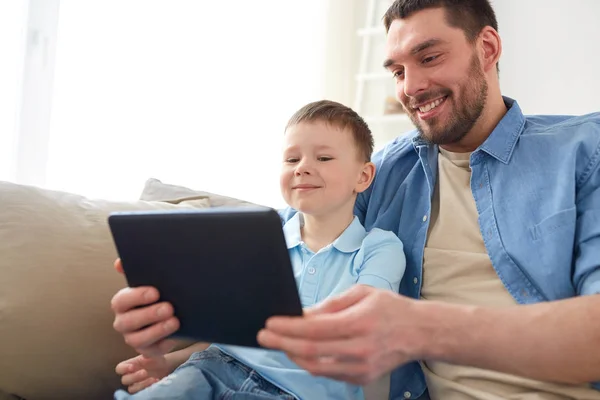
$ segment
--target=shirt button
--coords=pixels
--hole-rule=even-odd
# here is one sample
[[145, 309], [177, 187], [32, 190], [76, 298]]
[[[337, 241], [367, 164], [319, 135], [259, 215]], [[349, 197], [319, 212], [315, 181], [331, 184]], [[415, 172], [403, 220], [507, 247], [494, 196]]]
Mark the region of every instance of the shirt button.
[[414, 277], [413, 282], [415, 284], [419, 283], [418, 282], [418, 278], [416, 277]]
[[479, 186], [480, 189], [483, 188], [483, 183], [480, 183]]
[[407, 392], [404, 392], [403, 396], [406, 400], [407, 399], [411, 398], [411, 393], [409, 391], [405, 391]]
[[422, 222], [426, 222], [427, 220], [427, 215], [424, 215], [422, 220], [424, 221]]
[[316, 271], [317, 270], [313, 267], [309, 267], [308, 269], [308, 273], [311, 275], [314, 275]]

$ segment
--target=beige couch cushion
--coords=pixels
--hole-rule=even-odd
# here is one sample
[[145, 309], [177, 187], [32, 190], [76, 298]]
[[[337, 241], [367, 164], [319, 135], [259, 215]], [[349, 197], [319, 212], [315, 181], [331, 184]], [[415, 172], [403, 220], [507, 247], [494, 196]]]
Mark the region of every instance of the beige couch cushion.
[[114, 372], [115, 363], [134, 355], [112, 328], [113, 315], [110, 309], [110, 299], [125, 283], [124, 279], [113, 270], [113, 263], [117, 255], [106, 223], [107, 215], [113, 211], [168, 209], [187, 207], [209, 207], [209, 201], [197, 193], [188, 200], [178, 200], [179, 204], [147, 201], [117, 202], [90, 199], [71, 194], [0, 182], [0, 391], [16, 394], [29, 400], [54, 399], [110, 399], [114, 390], [119, 386], [119, 379]]
[[192, 199], [198, 196], [205, 196], [209, 198], [211, 207], [229, 207], [252, 206], [256, 204], [241, 200], [208, 192], [194, 190], [186, 187], [164, 183], [159, 180], [154, 178], [150, 178], [146, 182], [140, 199], [150, 201], [161, 201], [178, 202], [183, 200]]

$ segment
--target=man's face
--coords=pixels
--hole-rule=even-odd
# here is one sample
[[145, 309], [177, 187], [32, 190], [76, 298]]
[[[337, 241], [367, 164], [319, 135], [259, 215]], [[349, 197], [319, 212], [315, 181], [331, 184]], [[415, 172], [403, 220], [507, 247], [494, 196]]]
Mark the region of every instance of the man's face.
[[394, 20], [389, 29], [386, 45], [386, 59], [384, 66], [394, 74], [398, 99], [417, 128], [422, 138], [432, 143], [441, 145], [457, 143], [469, 132], [480, 116], [485, 106], [488, 88], [486, 79], [474, 45], [469, 42], [461, 29], [449, 26], [446, 21], [444, 8], [420, 10], [407, 18]]

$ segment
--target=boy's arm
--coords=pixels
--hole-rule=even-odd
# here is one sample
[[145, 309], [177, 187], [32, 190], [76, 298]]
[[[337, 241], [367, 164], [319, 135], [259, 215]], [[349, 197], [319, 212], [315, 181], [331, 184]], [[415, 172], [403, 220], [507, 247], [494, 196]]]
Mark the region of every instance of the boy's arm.
[[188, 360], [193, 353], [202, 351], [209, 347], [211, 343], [201, 342], [197, 342], [187, 347], [179, 350], [177, 350], [172, 352], [165, 355], [165, 359], [166, 359], [169, 366], [171, 372], [179, 366]]
[[377, 229], [373, 229], [367, 236], [362, 243], [364, 258], [358, 276], [357, 284], [362, 284], [392, 291], [398, 293], [400, 283], [405, 271], [406, 263], [402, 242], [394, 233]]

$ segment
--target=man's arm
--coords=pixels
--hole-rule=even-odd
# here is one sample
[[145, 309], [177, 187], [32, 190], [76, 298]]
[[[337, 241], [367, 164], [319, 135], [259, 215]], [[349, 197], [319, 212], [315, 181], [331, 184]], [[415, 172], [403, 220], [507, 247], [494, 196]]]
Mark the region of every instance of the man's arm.
[[460, 364], [477, 366], [542, 380], [569, 383], [585, 383], [600, 380], [600, 139], [600, 126], [594, 125], [596, 134], [590, 136], [595, 142], [589, 154], [589, 159], [578, 178], [576, 203], [577, 217], [574, 245], [573, 285], [579, 296], [571, 299], [531, 305], [498, 309], [478, 308], [457, 308], [453, 310], [443, 310], [443, 306], [433, 305], [430, 311], [444, 322], [439, 327], [447, 331], [438, 337], [449, 339], [430, 347], [427, 356]]
[[469, 307], [423, 302], [414, 307], [422, 307], [421, 315], [432, 323], [430, 334], [421, 342], [423, 358], [489, 369], [540, 380], [574, 384], [587, 383], [600, 380], [600, 294], [532, 305], [498, 308]]
[[541, 380], [568, 383], [584, 383], [600, 380], [600, 295], [587, 296], [533, 305], [496, 308], [455, 305], [438, 302], [413, 300], [390, 292], [359, 285], [307, 312], [304, 317], [274, 317], [267, 321], [266, 329], [259, 333], [259, 342], [264, 346], [284, 351], [299, 365], [314, 374], [359, 384], [367, 384], [398, 366], [414, 360], [436, 360], [494, 370]]

